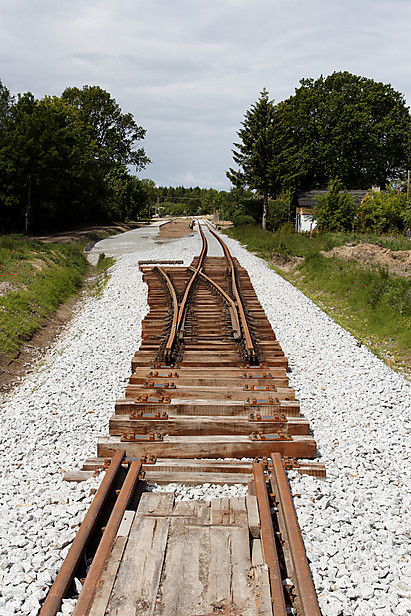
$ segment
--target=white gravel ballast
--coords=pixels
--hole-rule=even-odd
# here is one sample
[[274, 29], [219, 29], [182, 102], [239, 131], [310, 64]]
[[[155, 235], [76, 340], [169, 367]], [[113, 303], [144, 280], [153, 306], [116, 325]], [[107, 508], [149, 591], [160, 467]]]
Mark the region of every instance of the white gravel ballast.
[[[309, 419], [322, 461], [327, 467], [327, 480], [289, 473], [296, 506], [323, 616], [404, 616], [411, 613], [410, 528], [410, 454], [409, 439], [411, 384], [361, 346], [308, 299], [269, 268], [266, 263], [245, 251], [235, 241], [227, 240], [232, 252], [246, 269], [291, 366], [290, 385], [295, 388], [304, 415]], [[185, 239], [161, 244], [152, 242], [152, 248], [119, 257], [100, 297], [84, 299], [80, 312], [52, 350], [39, 370], [28, 376], [1, 408], [0, 525], [0, 616], [35, 616], [92, 499], [89, 491], [98, 485], [100, 478], [77, 484], [61, 481], [66, 469], [80, 468], [86, 458], [95, 455], [97, 437], [108, 433], [108, 423], [116, 399], [122, 396], [130, 371], [130, 359], [140, 344], [141, 322], [147, 310], [147, 289], [138, 270], [138, 259], [183, 259], [187, 266], [200, 247], [199, 238], [190, 236]], [[64, 607], [64, 613], [70, 613], [70, 601]], [[195, 493], [204, 498], [204, 488]]]

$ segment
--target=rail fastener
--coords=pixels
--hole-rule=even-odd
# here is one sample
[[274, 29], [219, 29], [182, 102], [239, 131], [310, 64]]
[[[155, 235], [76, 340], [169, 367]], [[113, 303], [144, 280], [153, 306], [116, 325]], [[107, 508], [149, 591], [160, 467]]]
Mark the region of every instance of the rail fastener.
[[255, 391], [277, 391], [277, 388], [273, 385], [269, 384], [265, 385], [251, 385], [245, 384], [244, 388], [242, 389], [245, 391], [250, 391], [248, 390]]
[[266, 441], [292, 441], [293, 439], [291, 435], [287, 433], [281, 431], [275, 432], [277, 433], [268, 434], [257, 432], [253, 432], [250, 436], [251, 440]]
[[156, 442], [163, 441], [163, 435], [160, 433], [141, 434], [131, 433], [126, 433], [121, 435], [120, 442]]
[[168, 420], [169, 418], [168, 414], [166, 412], [162, 411], [154, 413], [145, 413], [141, 410], [135, 410], [129, 415], [129, 419], [134, 420], [134, 419], [151, 420]]
[[263, 421], [268, 422], [282, 422], [280, 423], [288, 422], [287, 418], [283, 413], [279, 414], [275, 413], [274, 415], [262, 415], [258, 412], [256, 413], [250, 413], [248, 417], [248, 421], [253, 422], [259, 422]]
[[278, 398], [274, 398], [270, 397], [266, 399], [247, 398], [244, 403], [246, 406], [273, 405], [279, 406], [280, 402]]

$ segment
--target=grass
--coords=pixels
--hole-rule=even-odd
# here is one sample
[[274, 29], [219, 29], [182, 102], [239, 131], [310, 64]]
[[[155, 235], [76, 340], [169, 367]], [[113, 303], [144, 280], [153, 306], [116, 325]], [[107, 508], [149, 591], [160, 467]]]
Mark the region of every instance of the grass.
[[29, 339], [40, 327], [46, 317], [54, 312], [58, 306], [72, 296], [80, 289], [89, 266], [82, 252], [84, 244], [48, 244], [15, 235], [0, 236], [0, 356], [5, 360], [10, 360], [16, 357], [22, 344]]
[[265, 231], [258, 227], [250, 225], [240, 227], [232, 227], [224, 231], [228, 235], [236, 239], [246, 246], [248, 250], [256, 253], [264, 258], [270, 257], [273, 252], [286, 256], [311, 257], [317, 254], [322, 250], [328, 251], [348, 243], [356, 244], [363, 242], [378, 244], [391, 250], [410, 250], [410, 243], [408, 239], [400, 236], [382, 236], [341, 233], [330, 233], [314, 234], [312, 238], [304, 234], [292, 233], [282, 234]]
[[90, 285], [90, 292], [93, 296], [98, 297], [100, 296], [103, 290], [109, 279], [108, 270], [115, 262], [115, 259], [112, 257], [106, 257], [105, 253], [100, 253], [97, 265], [96, 264], [95, 276], [92, 281]]
[[368, 268], [361, 267], [355, 262], [342, 260], [335, 257], [329, 259], [320, 254], [321, 250], [330, 250], [334, 247], [349, 243], [355, 244], [361, 242], [377, 243], [392, 250], [406, 250], [411, 248], [409, 240], [405, 238], [392, 237], [362, 236], [351, 234], [328, 234], [317, 235], [312, 238], [299, 234], [274, 234], [255, 227], [230, 228], [227, 233], [238, 240], [250, 250], [270, 261], [274, 254], [279, 254], [287, 259], [296, 256], [303, 258], [296, 269], [287, 272], [274, 267], [277, 272], [301, 290], [316, 303], [336, 321], [369, 347], [372, 351], [392, 366], [411, 375], [411, 283], [409, 279], [391, 275], [386, 268], [376, 266]]

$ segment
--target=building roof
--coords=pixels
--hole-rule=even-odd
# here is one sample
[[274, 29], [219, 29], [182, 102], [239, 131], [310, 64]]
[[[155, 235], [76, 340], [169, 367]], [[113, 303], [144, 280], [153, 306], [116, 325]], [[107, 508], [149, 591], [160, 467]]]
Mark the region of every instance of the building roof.
[[[316, 189], [305, 191], [300, 189], [296, 189], [294, 197], [294, 202], [297, 207], [312, 208], [317, 205], [316, 200], [316, 196], [328, 193], [328, 190], [324, 190]], [[348, 194], [352, 196], [357, 204], [359, 204], [366, 194], [371, 191], [371, 189], [367, 190], [347, 190]], [[346, 191], [342, 190], [339, 194], [343, 194]]]

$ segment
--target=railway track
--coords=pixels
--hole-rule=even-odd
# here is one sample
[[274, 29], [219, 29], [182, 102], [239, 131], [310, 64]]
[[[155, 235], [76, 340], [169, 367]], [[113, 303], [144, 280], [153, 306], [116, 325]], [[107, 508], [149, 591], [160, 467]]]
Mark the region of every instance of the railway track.
[[[107, 471], [91, 507], [40, 612], [41, 616], [56, 615], [63, 599], [73, 593], [73, 578], [81, 579], [83, 584], [73, 616], [114, 614], [197, 615], [297, 614], [304, 616], [320, 614], [286, 475], [288, 467], [323, 477], [325, 467], [315, 462], [316, 446], [287, 378], [288, 363], [245, 272], [212, 229], [199, 227], [203, 249], [188, 268], [176, 263], [144, 263], [139, 265], [148, 288], [149, 311], [142, 324], [142, 343], [132, 360], [132, 372], [123, 399], [118, 400], [109, 423], [109, 436], [98, 439], [97, 458], [86, 461], [82, 471], [67, 479], [82, 479], [103, 468]], [[248, 485], [247, 496], [217, 499], [210, 504], [202, 501], [176, 502], [172, 494], [146, 492], [147, 483], [196, 485], [202, 483]]]

